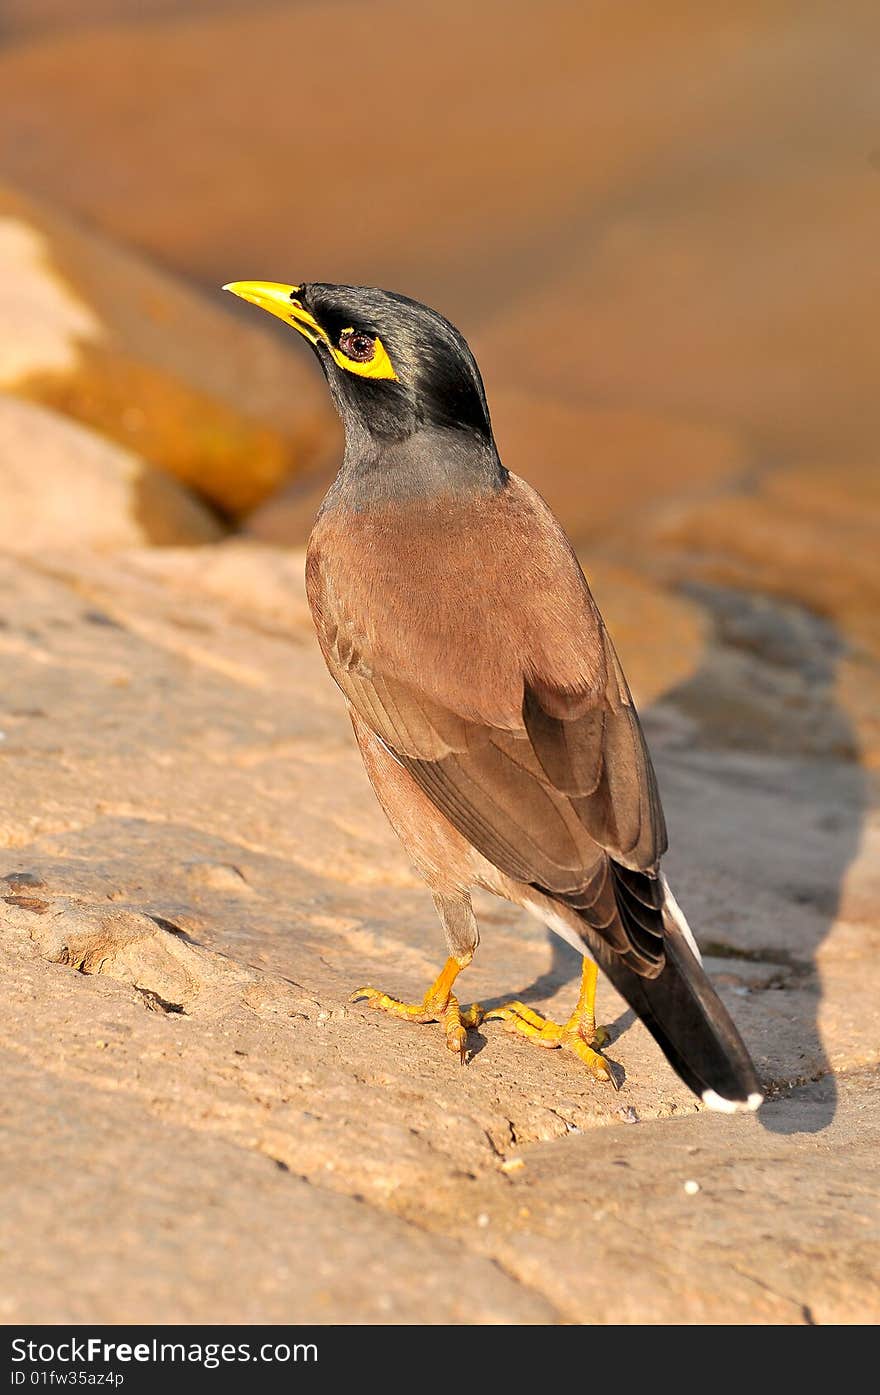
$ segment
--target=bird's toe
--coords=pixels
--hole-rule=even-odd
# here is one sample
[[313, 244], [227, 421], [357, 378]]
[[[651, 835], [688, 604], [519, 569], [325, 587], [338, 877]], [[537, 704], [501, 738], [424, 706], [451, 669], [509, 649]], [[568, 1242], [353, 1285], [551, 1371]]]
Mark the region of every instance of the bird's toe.
[[[564, 1047], [577, 1056], [587, 1067], [590, 1073], [599, 1083], [611, 1085], [615, 1090], [619, 1089], [619, 1084], [611, 1063], [598, 1051], [588, 1044], [577, 1034], [566, 1038], [563, 1043]], [[593, 1041], [597, 1041], [596, 1035]]]

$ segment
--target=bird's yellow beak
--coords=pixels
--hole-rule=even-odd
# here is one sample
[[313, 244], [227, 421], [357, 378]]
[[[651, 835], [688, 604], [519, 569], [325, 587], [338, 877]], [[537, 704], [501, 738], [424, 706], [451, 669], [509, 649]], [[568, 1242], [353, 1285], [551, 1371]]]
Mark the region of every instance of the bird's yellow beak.
[[256, 281], [239, 281], [225, 284], [223, 289], [259, 307], [292, 325], [313, 344], [322, 341], [329, 344], [328, 336], [313, 317], [297, 300], [298, 286]]
[[349, 358], [338, 345], [332, 343], [327, 333], [297, 298], [300, 287], [278, 283], [251, 281], [226, 283], [223, 289], [232, 293], [290, 324], [312, 344], [325, 346], [336, 364], [350, 373], [367, 378], [397, 380], [397, 374], [386, 350], [378, 336], [372, 336], [374, 351], [370, 359], [360, 360]]

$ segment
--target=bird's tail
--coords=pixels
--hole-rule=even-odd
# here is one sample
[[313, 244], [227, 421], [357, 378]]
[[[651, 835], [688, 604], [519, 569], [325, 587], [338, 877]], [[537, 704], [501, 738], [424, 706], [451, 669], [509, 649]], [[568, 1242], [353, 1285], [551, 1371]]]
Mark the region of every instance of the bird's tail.
[[739, 1033], [703, 969], [696, 944], [683, 915], [663, 877], [664, 966], [656, 978], [642, 977], [629, 967], [580, 916], [580, 932], [594, 956], [615, 987], [643, 1021], [680, 1077], [710, 1108], [726, 1112], [758, 1109], [764, 1097], [753, 1063]]

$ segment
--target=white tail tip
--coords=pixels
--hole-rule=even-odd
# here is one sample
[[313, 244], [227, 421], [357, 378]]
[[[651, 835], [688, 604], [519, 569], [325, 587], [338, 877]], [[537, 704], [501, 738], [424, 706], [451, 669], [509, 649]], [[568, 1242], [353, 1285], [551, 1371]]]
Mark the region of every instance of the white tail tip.
[[752, 1112], [757, 1110], [763, 1102], [764, 1096], [757, 1092], [749, 1095], [746, 1101], [725, 1099], [711, 1089], [707, 1089], [702, 1094], [702, 1100], [709, 1109], [722, 1113]]

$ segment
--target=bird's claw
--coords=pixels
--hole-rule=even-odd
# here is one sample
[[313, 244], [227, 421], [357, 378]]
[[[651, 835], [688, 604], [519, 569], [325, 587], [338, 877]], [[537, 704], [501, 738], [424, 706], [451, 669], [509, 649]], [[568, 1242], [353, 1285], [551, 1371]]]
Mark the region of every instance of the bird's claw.
[[462, 1065], [467, 1062], [467, 1033], [470, 1028], [478, 1026], [484, 1015], [482, 1008], [476, 1003], [462, 1013], [457, 999], [441, 976], [428, 991], [421, 1003], [407, 1004], [370, 986], [361, 987], [350, 995], [350, 1002], [365, 1002], [369, 1007], [419, 1024], [439, 1022], [443, 1028], [448, 1049], [457, 1054]]
[[620, 1086], [614, 1065], [597, 1049], [609, 1040], [606, 1027], [595, 1026], [591, 1008], [588, 1015], [576, 1010], [565, 1025], [559, 1025], [517, 1000], [486, 1012], [477, 1002], [462, 1010], [451, 988], [451, 976], [441, 975], [419, 1004], [406, 1004], [370, 986], [361, 987], [351, 994], [351, 1002], [363, 1001], [371, 1008], [417, 1023], [440, 1023], [449, 1050], [457, 1055], [462, 1066], [468, 1062], [468, 1031], [477, 1028], [486, 1020], [501, 1020], [506, 1028], [545, 1048], [563, 1048], [580, 1058], [597, 1082], [619, 1090]]
[[587, 1067], [590, 1073], [597, 1082], [610, 1085], [618, 1091], [619, 1083], [611, 1063], [595, 1048], [609, 1040], [606, 1028], [587, 1026], [575, 1013], [563, 1027], [520, 1002], [512, 1002], [486, 1012], [486, 1020], [501, 1020], [507, 1030], [525, 1037], [534, 1044], [546, 1048], [564, 1048], [577, 1056]]

